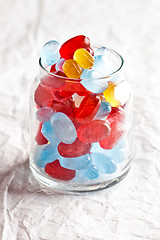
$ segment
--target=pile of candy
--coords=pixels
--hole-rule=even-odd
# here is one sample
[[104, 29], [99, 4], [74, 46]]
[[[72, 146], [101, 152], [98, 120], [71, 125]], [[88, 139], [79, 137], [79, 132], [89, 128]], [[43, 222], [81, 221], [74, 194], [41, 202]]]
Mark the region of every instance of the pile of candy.
[[111, 60], [107, 49], [103, 47], [99, 48], [94, 52], [90, 45], [90, 38], [80, 35], [68, 40], [60, 47], [58, 42], [54, 41], [47, 42], [43, 47], [41, 51], [41, 62], [43, 67], [47, 69], [49, 66], [50, 75], [46, 70], [46, 74], [42, 77], [34, 95], [34, 99], [37, 107], [36, 117], [39, 122], [39, 127], [35, 139], [38, 146], [35, 153], [36, 163], [38, 167], [44, 169], [45, 173], [56, 179], [66, 181], [73, 179], [72, 181], [80, 180], [85, 181], [100, 178], [107, 174], [112, 174], [116, 172], [118, 163], [124, 161], [123, 148], [123, 141], [122, 137], [124, 133], [123, 123], [125, 118], [124, 109], [120, 101], [116, 99], [114, 93], [116, 85], [116, 80], [112, 81], [108, 76], [116, 70], [116, 66]]

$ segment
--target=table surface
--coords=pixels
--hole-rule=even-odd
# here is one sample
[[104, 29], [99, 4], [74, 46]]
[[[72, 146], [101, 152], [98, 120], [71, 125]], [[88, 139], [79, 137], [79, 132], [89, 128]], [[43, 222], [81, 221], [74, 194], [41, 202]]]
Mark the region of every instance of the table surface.
[[[160, 0], [136, 0], [132, 1], [122, 0], [84, 0], [78, 1], [48, 0], [22, 1], [0, 0], [0, 7], [0, 132], [0, 240], [7, 240], [107, 240], [130, 240], [134, 239], [155, 240], [160, 240], [160, 116], [160, 69], [159, 65], [160, 53], [159, 47], [160, 31], [159, 24]], [[39, 70], [38, 63], [39, 53], [42, 45], [50, 39], [55, 39], [62, 43], [67, 39], [80, 34], [88, 35], [93, 43], [107, 46], [114, 49], [122, 55], [125, 61], [125, 71], [134, 91], [134, 155], [131, 169], [127, 177], [121, 182], [113, 187], [99, 191], [74, 195], [51, 192], [40, 187], [38, 183], [34, 180], [28, 169], [29, 120], [28, 113], [29, 91], [32, 83]]]

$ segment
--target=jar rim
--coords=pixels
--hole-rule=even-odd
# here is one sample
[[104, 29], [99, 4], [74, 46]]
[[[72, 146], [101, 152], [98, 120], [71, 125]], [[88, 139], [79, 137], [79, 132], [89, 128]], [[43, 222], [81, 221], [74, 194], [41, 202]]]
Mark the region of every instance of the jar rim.
[[[107, 78], [112, 77], [120, 71], [124, 63], [124, 61], [122, 57], [119, 53], [112, 49], [108, 48], [106, 48], [106, 50], [115, 55], [118, 56], [121, 61], [120, 65], [119, 66], [115, 71], [108, 75], [100, 77], [95, 78], [94, 80], [101, 80]], [[44, 67], [42, 63], [41, 58], [39, 58], [39, 65], [42, 70], [43, 70], [48, 74], [55, 77], [62, 79], [60, 80], [64, 79], [66, 81], [75, 82], [79, 82], [83, 79], [76, 79], [60, 76], [53, 73], [48, 70]], [[98, 48], [104, 47], [105, 46], [96, 45], [92, 45], [92, 47], [97, 49]]]

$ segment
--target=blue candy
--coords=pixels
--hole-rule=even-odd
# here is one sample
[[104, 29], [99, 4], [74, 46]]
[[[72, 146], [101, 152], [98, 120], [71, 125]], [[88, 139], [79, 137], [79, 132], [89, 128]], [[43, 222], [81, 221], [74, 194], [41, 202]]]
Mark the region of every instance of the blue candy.
[[57, 145], [61, 142], [60, 141], [57, 137], [54, 131], [53, 130], [52, 126], [51, 125], [50, 121], [43, 123], [41, 131], [42, 133], [49, 142], [53, 145], [59, 146]]
[[97, 168], [99, 173], [107, 174], [111, 174], [115, 172], [117, 168], [115, 163], [111, 157], [101, 153], [93, 153], [91, 154], [92, 160], [92, 162], [96, 168]]
[[76, 140], [77, 136], [77, 132], [75, 127], [71, 120], [63, 113], [59, 112], [56, 112], [51, 118], [51, 124], [54, 132], [59, 140], [64, 143], [69, 144], [73, 143]]
[[107, 57], [103, 55], [98, 55], [96, 56], [95, 57], [95, 61], [93, 66], [92, 69], [102, 74], [104, 76], [102, 77], [107, 76], [108, 76], [114, 72], [115, 70], [116, 72], [116, 67], [114, 63]]
[[125, 147], [124, 142], [123, 140], [119, 141], [115, 146], [115, 147], [110, 150], [107, 150], [107, 155], [112, 157], [113, 158], [115, 163], [120, 163], [124, 161], [126, 159], [125, 154], [124, 145]]
[[90, 69], [88, 70], [84, 70], [81, 76], [81, 80], [82, 78], [81, 84], [88, 90], [94, 93], [103, 93], [106, 89], [108, 86], [108, 82], [107, 78], [100, 78], [103, 77], [102, 74], [94, 70], [90, 70]]
[[58, 160], [59, 154], [57, 150], [57, 147], [55, 145], [49, 144], [46, 146], [45, 146], [41, 153], [40, 157], [41, 161], [41, 165], [43, 165], [43, 167], [48, 163], [50, 163], [56, 160], [57, 158]]
[[90, 163], [89, 167], [83, 170], [79, 170], [78, 172], [81, 176], [82, 175], [89, 180], [95, 179], [98, 178], [99, 174], [98, 175], [98, 170], [91, 164]]
[[52, 40], [48, 42], [42, 47], [41, 52], [41, 54], [40, 54], [42, 62], [47, 65], [52, 65], [56, 63], [60, 58], [59, 47], [60, 49], [59, 43], [56, 41]]
[[94, 120], [101, 119], [102, 120], [106, 119], [106, 117], [110, 114], [111, 110], [111, 106], [110, 103], [103, 100], [102, 99], [100, 107], [97, 113], [94, 118]]
[[122, 140], [118, 142], [115, 146], [115, 147], [110, 150], [104, 149], [100, 147], [99, 143], [93, 143], [92, 146], [91, 153], [99, 153], [105, 155], [106, 157], [110, 156], [116, 164], [120, 163], [125, 160], [124, 143], [124, 141]]
[[85, 154], [87, 155], [83, 155], [79, 157], [71, 158], [65, 158], [60, 156], [59, 160], [62, 167], [74, 170], [78, 170], [87, 168], [91, 161], [91, 158], [89, 154]]

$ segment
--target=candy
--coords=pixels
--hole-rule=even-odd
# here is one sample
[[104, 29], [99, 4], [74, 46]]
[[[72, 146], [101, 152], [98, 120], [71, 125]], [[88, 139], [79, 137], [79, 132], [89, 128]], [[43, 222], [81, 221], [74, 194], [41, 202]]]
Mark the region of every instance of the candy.
[[95, 56], [95, 61], [93, 66], [92, 69], [96, 71], [101, 73], [104, 76], [108, 76], [113, 73], [116, 69], [115, 64], [107, 57], [102, 55], [99, 55]]
[[45, 108], [41, 108], [37, 110], [36, 114], [36, 118], [42, 123], [46, 121], [49, 121], [51, 116], [53, 115], [53, 112], [51, 107], [43, 107]]
[[84, 96], [91, 93], [92, 92], [89, 92], [81, 83], [77, 83], [77, 82], [73, 84], [73, 86], [75, 90], [76, 93], [80, 96]]
[[98, 178], [99, 174], [98, 175], [98, 170], [96, 168], [93, 164], [90, 164], [89, 167], [83, 170], [79, 170], [78, 173], [84, 176], [89, 180], [95, 179]]
[[53, 101], [53, 103], [52, 108], [54, 112], [61, 112], [65, 114], [70, 117], [73, 117], [73, 110], [74, 108], [66, 104], [64, 103], [66, 102], [61, 102]]
[[88, 69], [92, 67], [94, 63], [94, 58], [86, 49], [82, 48], [78, 49], [77, 49], [74, 54], [73, 59], [84, 69]]
[[118, 101], [120, 100], [115, 99], [114, 95], [115, 95], [114, 93], [116, 85], [114, 83], [110, 82], [107, 89], [103, 92], [103, 94], [107, 102], [108, 101], [111, 105], [113, 107], [118, 107], [122, 104]]
[[82, 69], [76, 61], [72, 59], [68, 59], [70, 60], [67, 60], [63, 63], [62, 68], [67, 77], [70, 78], [76, 79], [80, 78], [80, 77], [82, 73]]
[[74, 86], [74, 83], [70, 82], [65, 82], [65, 83], [60, 89], [59, 88], [57, 92], [61, 97], [66, 98], [68, 98], [72, 96], [75, 92], [73, 84]]
[[66, 59], [62, 58], [58, 60], [55, 66], [56, 70], [59, 71], [63, 71], [62, 68], [62, 66], [65, 61], [65, 60]]
[[52, 145], [54, 145], [59, 146], [57, 145], [61, 142], [60, 141], [55, 134], [51, 125], [50, 121], [43, 123], [41, 131], [42, 133], [48, 141], [52, 143]]
[[59, 152], [61, 156], [68, 158], [75, 158], [86, 154], [90, 152], [91, 146], [91, 144], [90, 143], [86, 143], [82, 142], [77, 138], [72, 144], [66, 144], [61, 142], [58, 146], [58, 152]]
[[108, 156], [112, 157], [112, 158], [116, 164], [123, 162], [126, 158], [125, 154], [125, 150], [124, 146], [125, 148], [125, 144], [123, 140], [123, 139], [119, 141], [118, 142], [111, 150], [104, 150]]
[[55, 64], [51, 66], [50, 71], [51, 73], [55, 73], [57, 71], [56, 68], [56, 64]]
[[46, 87], [44, 87], [39, 84], [36, 90], [35, 91], [34, 99], [36, 104], [40, 107], [52, 106], [51, 105], [54, 98], [54, 94], [52, 90], [50, 88]]
[[91, 154], [93, 166], [94, 165], [97, 169], [99, 173], [107, 174], [111, 174], [115, 172], [117, 168], [115, 163], [112, 158], [112, 157], [104, 155], [101, 153], [93, 153]]
[[103, 100], [102, 99], [100, 107], [97, 113], [94, 118], [94, 120], [101, 119], [102, 120], [106, 119], [106, 117], [110, 114], [111, 110], [111, 106], [110, 103], [107, 102]]
[[90, 40], [89, 38], [82, 35], [77, 35], [79, 36], [76, 36], [70, 39], [64, 43], [61, 47], [59, 51], [61, 56], [61, 58], [63, 58], [67, 60], [68, 59], [72, 59], [73, 57], [74, 52], [78, 49], [81, 48], [90, 48]]
[[87, 168], [91, 161], [91, 158], [89, 154], [85, 154], [87, 155], [83, 155], [79, 157], [71, 158], [65, 158], [61, 157], [59, 161], [60, 161], [61, 166], [66, 168], [69, 169], [78, 170]]
[[42, 47], [41, 52], [41, 59], [44, 64], [48, 65], [52, 65], [57, 62], [60, 57], [59, 50], [59, 43], [56, 41], [52, 40], [48, 42]]
[[105, 156], [107, 157], [105, 158], [111, 157], [113, 161], [117, 164], [118, 164], [124, 161], [125, 159], [125, 153], [124, 148], [125, 146], [124, 139], [123, 139], [119, 141], [113, 148], [109, 150], [107, 148], [107, 150], [102, 148], [99, 144], [100, 143], [94, 143], [92, 144], [91, 153], [92, 154], [96, 153], [99, 154], [99, 153]]
[[41, 153], [40, 157], [42, 162], [43, 162], [44, 166], [48, 163], [50, 163], [54, 161], [58, 158], [59, 154], [58, 155], [57, 147], [55, 145], [49, 144], [46, 146], [45, 146]]
[[70, 180], [74, 178], [76, 174], [76, 171], [74, 170], [67, 169], [62, 167], [60, 164], [58, 159], [56, 160], [51, 163], [46, 164], [45, 168], [45, 172], [50, 176], [56, 179], [66, 181]]
[[106, 138], [100, 141], [99, 143], [102, 148], [107, 149], [111, 149], [117, 144], [119, 140], [122, 136], [124, 132], [124, 129], [122, 128], [123, 124], [124, 114], [124, 110], [121, 108], [113, 108], [113, 109], [107, 119], [110, 124], [111, 132], [110, 130], [110, 135]]
[[94, 70], [90, 69], [88, 70], [84, 70], [81, 76], [82, 81], [81, 82], [81, 83], [87, 90], [92, 92], [95, 93], [103, 93], [106, 89], [108, 86], [108, 80], [107, 78], [103, 78], [103, 75], [100, 73]]
[[94, 120], [90, 122], [82, 125], [77, 129], [77, 135], [80, 140], [80, 141], [90, 143], [92, 143], [100, 141], [104, 139], [108, 136], [110, 132], [110, 128], [107, 122], [106, 121], [98, 120]]
[[76, 139], [77, 138], [77, 134], [76, 129], [74, 125], [70, 119], [64, 113], [58, 112], [59, 113], [55, 113], [51, 118], [51, 124], [54, 132], [61, 142], [69, 144], [73, 143]]
[[40, 123], [39, 126], [36, 137], [35, 138], [36, 141], [38, 145], [41, 145], [49, 143], [48, 142], [48, 141], [45, 137], [41, 132], [42, 127], [42, 123]]
[[[45, 76], [41, 78], [41, 84], [43, 87], [47, 87], [55, 89], [62, 87], [65, 83], [65, 80], [63, 78], [56, 76], [58, 77], [50, 75], [45, 75]], [[61, 73], [57, 72], [57, 76], [58, 75]]]
[[92, 120], [96, 114], [100, 106], [101, 102], [100, 97], [98, 95], [94, 94], [88, 94], [90, 95], [86, 95], [82, 101], [78, 109], [75, 110], [75, 118], [76, 118], [78, 122], [82, 123], [86, 123]]

